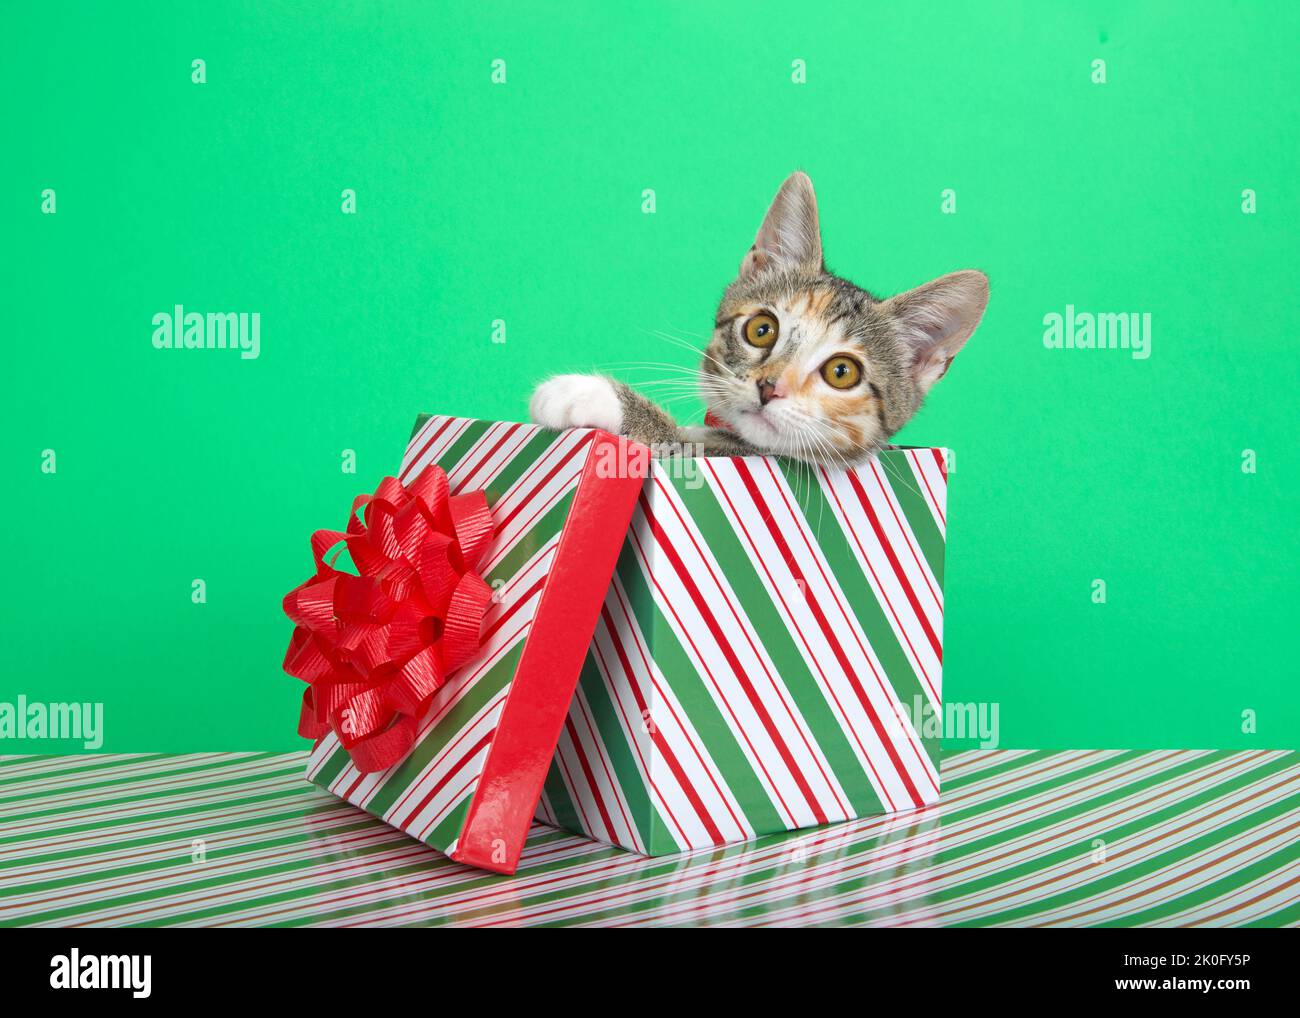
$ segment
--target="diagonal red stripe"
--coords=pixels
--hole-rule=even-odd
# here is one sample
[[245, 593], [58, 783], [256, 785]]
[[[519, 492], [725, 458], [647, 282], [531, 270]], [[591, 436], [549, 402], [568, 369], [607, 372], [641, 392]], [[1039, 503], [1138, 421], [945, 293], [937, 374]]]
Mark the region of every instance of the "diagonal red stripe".
[[501, 534], [507, 529], [509, 525], [522, 510], [529, 507], [536, 494], [544, 489], [551, 479], [570, 461], [581, 451], [585, 451], [591, 443], [596, 433], [590, 432], [564, 455], [541, 480], [534, 484], [532, 490], [497, 524], [496, 533]]
[[460, 770], [469, 759], [489, 745], [495, 734], [495, 729], [489, 729], [469, 750], [465, 751], [457, 762], [445, 772], [443, 776], [437, 781], [407, 814], [412, 822], [420, 813]]
[[890, 513], [902, 535], [909, 552], [923, 580], [941, 615], [943, 610], [939, 596], [931, 582], [926, 568], [922, 565], [920, 556], [914, 544], [910, 526], [904, 523], [895, 507], [890, 488], [876, 462], [872, 461], [870, 465], [872, 475]]
[[[711, 465], [707, 467], [714, 480], [717, 492], [725, 501], [731, 517], [740, 528], [756, 563], [761, 567], [774, 596], [780, 601], [790, 625], [798, 636], [821, 681], [821, 685], [843, 718], [843, 723], [859, 750], [889, 811], [893, 812], [898, 808], [878, 772], [869, 752], [862, 741], [861, 734], [849, 724], [846, 713], [834, 688], [830, 685], [820, 660], [812, 649], [811, 639], [791, 610], [768, 566], [759, 552], [754, 539], [716, 471]], [[859, 700], [864, 696], [863, 691], [852, 676], [847, 676]]]
[[579, 765], [586, 781], [592, 793], [592, 797], [600, 814], [603, 825], [611, 841], [618, 841], [618, 833], [605, 804], [605, 798], [600, 789], [586, 753], [583, 748], [570, 714], [566, 715], [564, 723], [565, 729], [568, 734]]
[[722, 834], [676, 756], [655, 724], [634, 677], [631, 665], [607, 606], [602, 606], [601, 613], [629, 687], [633, 694], [642, 718], [650, 718], [650, 736], [657, 750], [669, 768], [702, 824], [715, 844], [722, 844], [725, 840]]
[[942, 649], [941, 644], [920, 604], [915, 592], [907, 578], [891, 544], [884, 533], [882, 526], [855, 471], [847, 471], [846, 475], [871, 525], [880, 546], [884, 552], [938, 660], [942, 664]]
[[806, 601], [824, 637], [837, 659], [843, 672], [852, 684], [856, 693], [899, 777], [915, 805], [921, 806], [923, 801], [902, 762], [877, 713], [871, 704], [844, 650], [817, 601], [811, 594], [811, 587], [801, 570], [793, 553], [776, 523], [748, 467], [743, 458], [734, 458], [733, 463], [771, 537], [781, 552], [788, 568], [804, 593]]
[[[653, 792], [662, 802], [664, 812], [672, 826], [680, 836], [682, 843], [689, 844], [690, 840], [668, 801], [662, 794], [654, 779], [652, 769], [634, 738], [631, 737], [630, 744], [644, 770], [646, 781]], [[597, 643], [593, 641], [591, 650], [608, 685], [613, 680], [608, 677], [612, 674], [609, 664]], [[633, 733], [633, 722], [627, 715], [620, 700], [611, 694], [611, 698], [627, 731]]]
[[[920, 458], [914, 450], [910, 450], [906, 453], [915, 464], [916, 472], [929, 495], [932, 506], [941, 523], [946, 526], [946, 518], [922, 468]], [[946, 465], [940, 462], [940, 468], [946, 481], [947, 476]], [[942, 457], [939, 450], [931, 450], [941, 462]]]
[[726, 637], [706, 600], [699, 590], [676, 549], [653, 514], [647, 498], [643, 491], [640, 498], [642, 510], [656, 540], [675, 571], [750, 703], [817, 821], [821, 824], [828, 823], [827, 818], [811, 788]]
[[[512, 438], [523, 425], [517, 424], [511, 424], [503, 428], [503, 432], [496, 442], [484, 453], [467, 473], [464, 478], [455, 485], [452, 493], [457, 493], [467, 488], [471, 480], [487, 465], [491, 463], [493, 458], [503, 445]], [[503, 468], [505, 463], [498, 465]]]
[[444, 419], [442, 424], [435, 428], [432, 434], [416, 456], [410, 459], [407, 468], [400, 474], [400, 478], [404, 483], [407, 476], [417, 463], [428, 451], [440, 436], [456, 419], [448, 417]]

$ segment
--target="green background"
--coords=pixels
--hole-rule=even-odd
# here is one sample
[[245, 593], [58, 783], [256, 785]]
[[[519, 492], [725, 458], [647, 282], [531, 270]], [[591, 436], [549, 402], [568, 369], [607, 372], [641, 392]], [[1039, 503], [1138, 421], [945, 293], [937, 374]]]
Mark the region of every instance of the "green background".
[[[881, 295], [962, 267], [985, 269], [993, 289], [985, 322], [901, 441], [952, 446], [945, 698], [998, 703], [1004, 747], [1300, 747], [1296, 670], [1296, 444], [1297, 6], [1293, 4], [678, 4], [185, 4], [8, 5], [0, 71], [6, 142], [0, 173], [6, 312], [3, 472], [8, 490], [0, 699], [103, 700], [107, 751], [292, 748], [300, 684], [279, 671], [289, 631], [280, 596], [309, 573], [309, 532], [341, 524], [351, 497], [394, 468], [417, 410], [522, 420], [530, 387], [547, 372], [599, 369], [646, 380], [629, 362], [695, 363], [660, 330], [698, 343], [776, 187], [794, 167], [817, 184], [829, 265]], [[260, 311], [262, 355], [153, 349], [151, 316], [179, 302], [196, 311]], [[1082, 310], [1151, 312], [1152, 356], [1044, 348], [1042, 316], [1069, 303]], [[66, 751], [65, 744], [9, 743], [7, 751]], [[341, 214], [341, 189], [356, 189], [357, 215]], [[42, 189], [57, 190], [57, 214], [40, 213]], [[957, 191], [957, 214], [941, 213], [942, 189]], [[207, 84], [191, 83], [192, 59], [206, 60]], [[1258, 192], [1258, 213], [1242, 214], [1244, 188]], [[806, 60], [807, 84], [791, 83], [792, 60]], [[42, 450], [56, 450], [57, 474], [41, 473]], [[192, 579], [206, 581], [207, 604], [191, 603]], [[507, 61], [507, 84], [490, 81], [495, 58]], [[656, 190], [657, 212], [642, 214], [642, 189]], [[1242, 472], [1243, 449], [1256, 450], [1258, 473]], [[506, 343], [491, 343], [492, 320], [507, 322]], [[1091, 82], [1093, 60], [1106, 60], [1107, 83]], [[341, 471], [344, 449], [356, 450], [357, 474]], [[1256, 711], [1258, 732], [1242, 733], [1242, 711]], [[1107, 603], [1092, 602], [1093, 580], [1106, 581]]]

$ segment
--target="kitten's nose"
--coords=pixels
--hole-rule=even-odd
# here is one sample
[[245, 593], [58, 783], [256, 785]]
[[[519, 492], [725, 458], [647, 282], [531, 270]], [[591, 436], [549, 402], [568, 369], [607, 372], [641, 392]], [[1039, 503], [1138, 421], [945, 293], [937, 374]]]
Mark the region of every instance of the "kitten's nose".
[[766, 405], [774, 398], [778, 398], [784, 394], [777, 391], [777, 384], [769, 380], [762, 380], [757, 383], [758, 393], [761, 405]]

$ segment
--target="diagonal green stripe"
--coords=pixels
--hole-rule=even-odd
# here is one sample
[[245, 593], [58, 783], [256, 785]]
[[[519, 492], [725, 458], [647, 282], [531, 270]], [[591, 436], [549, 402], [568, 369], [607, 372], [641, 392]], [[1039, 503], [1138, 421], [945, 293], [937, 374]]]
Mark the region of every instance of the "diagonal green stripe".
[[[214, 846], [202, 864], [191, 859], [191, 844], [199, 840], [211, 844], [217, 837], [216, 828], [196, 827], [187, 835], [175, 834], [166, 839], [152, 839], [151, 845], [170, 844], [180, 847], [164, 857], [138, 863], [108, 866], [103, 869], [62, 877], [57, 877], [9, 886], [5, 890], [6, 895], [35, 894], [55, 895], [58, 891], [100, 881], [126, 880], [142, 874], [164, 875], [169, 871], [200, 870], [208, 863], [237, 859], [242, 855], [268, 851], [295, 845], [310, 846], [315, 834], [302, 827], [278, 835]], [[352, 822], [328, 828], [328, 837], [338, 837], [367, 831], [378, 832], [386, 829], [382, 824], [377, 828], [373, 819], [354, 812]], [[299, 810], [277, 814], [277, 820], [305, 818], [309, 811]], [[128, 851], [133, 845], [120, 843], [113, 846], [105, 861]], [[226, 825], [225, 832], [238, 831], [273, 821], [269, 819], [255, 824]], [[86, 856], [80, 853], [62, 853], [62, 859], [84, 860]], [[53, 865], [59, 860], [57, 856], [44, 860], [45, 865]], [[396, 836], [395, 830], [386, 828]]]
[[[59, 797], [90, 792], [104, 794], [116, 789], [126, 789], [134, 785], [143, 785], [172, 780], [187, 775], [208, 775], [219, 776], [215, 772], [248, 765], [258, 761], [272, 759], [279, 754], [267, 752], [240, 757], [219, 758], [199, 763], [187, 764], [183, 760], [177, 760], [177, 766], [138, 774], [122, 774], [101, 768], [80, 772], [88, 781], [42, 790], [49, 797]], [[0, 806], [10, 803], [29, 801], [34, 790], [29, 788], [17, 794], [0, 797]], [[67, 805], [63, 811], [74, 811], [85, 806]], [[21, 818], [23, 814], [15, 814], [5, 818], [11, 821]], [[96, 799], [94, 804], [97, 809], [104, 801]], [[168, 794], [160, 789], [157, 794]]]
[[[153, 822], [185, 817], [193, 814], [195, 806], [191, 803], [161, 810], [151, 810], [145, 815], [127, 815], [111, 818], [92, 816], [83, 822], [59, 827], [56, 836], [63, 837], [91, 831], [98, 833], [115, 828], [128, 828], [142, 822]], [[302, 794], [302, 788], [289, 788], [222, 801], [219, 807], [224, 810], [234, 810], [243, 806], [276, 801]], [[50, 837], [50, 831], [36, 834], [24, 834], [0, 838], [0, 847]], [[284, 775], [300, 773], [300, 767], [296, 767]]]
[[445, 852], [460, 835], [467, 817], [472, 798], [471, 791], [467, 791], [443, 819], [424, 840], [427, 844]]
[[[1278, 783], [1277, 801], [1184, 844], [1173, 843], [1147, 864], [1118, 865], [1068, 896], [1066, 906], [1099, 892], [1114, 902], [1137, 876], [1158, 877], [1170, 866], [1237, 834], [1251, 840], [1261, 825], [1300, 814], [1300, 779], [1286, 771], [1300, 763], [1297, 753], [1254, 763], [1235, 779], [1206, 776], [1241, 754], [1217, 753], [1182, 761], [1158, 775], [1126, 779], [1114, 792], [1076, 791], [1146, 759], [1150, 754], [1129, 752], [1064, 773], [1056, 766], [1021, 791], [1001, 790], [988, 800], [926, 810], [858, 831], [851, 825], [783, 834], [686, 857], [642, 859], [537, 827], [517, 878], [473, 872], [409, 841], [411, 856], [380, 863], [382, 854], [402, 854], [409, 840], [369, 817], [304, 783], [273, 795], [247, 796], [197, 812], [188, 807], [79, 825], [82, 830], [114, 839], [82, 850], [24, 841], [25, 855], [5, 862], [0, 874], [24, 881], [7, 892], [39, 895], [34, 912], [0, 911], [0, 926], [76, 922], [102, 907], [133, 913], [116, 921], [121, 924], [217, 923], [249, 908], [304, 908], [304, 916], [274, 916], [260, 921], [278, 926], [364, 920], [389, 907], [413, 911], [384, 921], [423, 926], [484, 924], [547, 925], [657, 918], [655, 909], [681, 908], [674, 922], [686, 924], [770, 920], [777, 909], [790, 908], [790, 923], [814, 922], [809, 911], [824, 905], [819, 924], [890, 922], [898, 909], [948, 905], [981, 884], [960, 874], [940, 876], [934, 867], [961, 864], [976, 852], [1074, 820], [1087, 810], [1132, 807], [1164, 786], [1191, 782], [1179, 803], [1107, 831], [1105, 822], [1092, 822], [1059, 850], [1003, 866], [993, 881], [1028, 880], [1054, 865], [1085, 862], [1094, 833], [1111, 841], [1181, 819], [1235, 788]], [[1135, 908], [1114, 924], [1167, 923], [1181, 910], [1216, 904], [1259, 878], [1262, 892], [1278, 894], [1299, 871], [1300, 842], [1292, 842], [1159, 906]], [[999, 821], [972, 843], [920, 856], [924, 842], [959, 823], [1034, 804], [1068, 786], [1081, 801], [1029, 822]], [[966, 775], [959, 786], [975, 793], [1052, 759], [1053, 754], [1035, 753]], [[919, 882], [918, 888], [870, 909], [855, 902], [893, 876]], [[1273, 911], [1244, 925], [1276, 926], [1300, 923], [1300, 902], [1287, 903], [1283, 893]], [[210, 840], [208, 863], [234, 864], [235, 872], [218, 875], [189, 860], [188, 843], [197, 836]], [[1059, 900], [1018, 907], [1011, 898], [1003, 914], [971, 915], [965, 925], [995, 923], [1014, 907], [1032, 911], [1009, 921], [1024, 925], [1043, 907], [1061, 907]], [[118, 884], [98, 899], [71, 905], [51, 899], [108, 879]], [[147, 911], [165, 894], [183, 910], [174, 917], [146, 919]], [[337, 847], [337, 838], [370, 835], [387, 840], [379, 848]], [[272, 807], [264, 817], [235, 819], [222, 811], [252, 803]], [[301, 767], [301, 752], [266, 759], [267, 771]], [[879, 873], [863, 875], [863, 863], [877, 864], [889, 850], [899, 857]], [[88, 863], [91, 870], [71, 877], [57, 871], [66, 862]], [[267, 881], [260, 891], [234, 891], [234, 884], [251, 879]], [[720, 893], [751, 896], [724, 907], [709, 897]], [[157, 833], [140, 828], [158, 819], [179, 825]], [[571, 857], [536, 855], [540, 846], [559, 847]], [[555, 911], [579, 900], [591, 896], [565, 919]], [[156, 859], [131, 860], [131, 851], [158, 851]], [[272, 863], [252, 856], [267, 851], [287, 853]], [[288, 825], [276, 831], [252, 831], [278, 822]], [[193, 780], [203, 783], [211, 776], [197, 769]], [[177, 770], [195, 761], [176, 756]], [[340, 825], [325, 829], [315, 818]], [[960, 784], [951, 780], [945, 798]]]
[[[1300, 839], [1250, 864], [1241, 866], [1198, 889], [1181, 895], [1164, 903], [1098, 924], [1107, 927], [1128, 927], [1149, 923], [1159, 923], [1183, 911], [1205, 905], [1230, 894], [1252, 881], [1283, 869], [1300, 858]], [[1223, 839], [1207, 836], [1211, 844]], [[1231, 921], [1231, 914], [1224, 919]]]
[[[869, 858], [879, 851], [934, 827], [950, 827], [961, 819], [977, 817], [986, 811], [1011, 802], [1024, 802], [1052, 791], [1077, 779], [1098, 776], [1110, 767], [1108, 762], [1102, 762], [1068, 775], [1054, 774], [1020, 791], [1000, 797], [991, 804], [971, 804], [961, 810], [946, 812], [939, 818], [928, 810], [915, 814], [915, 822], [862, 841], [842, 850], [835, 858], [842, 861], [858, 857]], [[698, 892], [691, 889], [685, 889], [640, 902], [621, 904], [594, 911], [572, 922], [597, 921], [638, 914], [664, 905], [693, 903]], [[784, 856], [781, 861], [765, 867], [747, 869], [739, 879], [741, 884], [759, 886], [782, 875], [809, 871], [811, 867], [804, 863], [792, 863]], [[752, 908], [739, 908], [718, 918], [719, 923], [740, 917], [761, 918], [765, 912], [805, 899], [803, 890], [798, 889], [791, 899]], [[840, 889], [867, 889], [898, 872], [891, 870], [873, 876], [849, 879], [838, 885]], [[818, 833], [805, 830], [770, 836], [763, 841], [764, 846], [800, 841]], [[604, 881], [601, 888], [630, 885], [640, 882], [638, 875]], [[920, 873], [931, 860], [920, 861], [909, 855], [903, 865], [906, 870]], [[752, 850], [752, 845], [728, 846], [721, 858], [732, 852], [744, 853]], [[1125, 760], [1137, 759], [1138, 753], [1126, 755]], [[529, 898], [527, 904], [531, 907], [538, 900]]]
[[[1292, 927], [1300, 922], [1300, 898], [1272, 912], [1251, 920], [1242, 924], [1245, 928], [1269, 928]], [[1292, 882], [1291, 887], [1294, 892], [1295, 886]]]
[[945, 541], [905, 454], [902, 450], [887, 450], [878, 454], [877, 460], [886, 483], [898, 503], [924, 557], [941, 589], [944, 581]]
[[1052, 751], [1036, 751], [1027, 756], [986, 767], [968, 774], [951, 775], [941, 770], [942, 786], [945, 795], [969, 784], [981, 784], [988, 778], [1002, 776], [1042, 763], [1060, 753]]
[[416, 418], [408, 438], [408, 445], [416, 436], [424, 425], [434, 415], [427, 413], [419, 413]]
[[308, 779], [327, 791], [329, 785], [334, 781], [351, 760], [345, 749], [339, 744], [334, 750], [313, 778]]
[[[300, 926], [309, 924], [339, 922], [366, 916], [394, 906], [424, 906], [432, 914], [409, 920], [402, 925], [421, 926], [468, 925], [478, 916], [500, 912], [509, 906], [497, 906], [490, 908], [472, 908], [458, 901], [454, 908], [438, 909], [437, 902], [454, 894], [463, 899], [466, 894], [481, 891], [489, 893], [511, 883], [511, 878], [469, 869], [439, 858], [432, 866], [440, 870], [454, 870], [456, 881], [439, 881], [436, 890], [415, 899], [399, 890], [366, 903], [325, 909], [299, 918], [289, 918], [279, 925]], [[530, 877], [544, 877], [551, 874], [559, 875], [596, 861], [625, 858], [625, 853], [615, 848], [601, 847], [582, 854], [576, 859], [560, 859], [529, 865], [526, 871]], [[529, 849], [533, 851], [542, 846], [568, 840], [570, 836], [552, 828], [543, 833], [532, 833], [529, 838]], [[352, 879], [349, 884], [358, 888], [368, 881]], [[515, 896], [508, 892], [504, 897], [513, 904]], [[384, 876], [393, 876], [391, 870]]]
[[[76, 774], [94, 775], [112, 772], [122, 767], [153, 763], [163, 760], [168, 755], [155, 753], [134, 755], [129, 760], [113, 759], [101, 759], [92, 754], [77, 757], [69, 756], [16, 756], [10, 759], [0, 761], [0, 787], [11, 784], [31, 785]], [[49, 761], [49, 768], [20, 774], [14, 772], [19, 765], [28, 765], [42, 760]], [[62, 764], [76, 763], [76, 766], [58, 766]]]
[[[653, 878], [673, 877], [662, 890], [638, 900], [623, 899], [608, 905], [597, 905], [589, 911], [555, 920], [543, 925], [563, 925], [624, 919], [669, 906], [694, 906], [698, 901], [701, 891], [684, 885], [683, 877], [690, 877], [690, 864], [698, 865], [698, 855], [687, 865], [680, 857], [662, 866], [592, 882], [564, 896], [540, 896], [526, 900], [528, 908], [537, 908], [547, 904], [548, 897], [556, 903], [588, 893], [599, 892], [603, 899], [620, 890], [640, 894]], [[763, 848], [788, 845], [791, 850], [774, 853], [769, 864], [736, 867], [725, 885], [708, 884], [709, 892], [728, 890], [744, 893], [749, 888], [761, 890], [766, 883], [781, 876], [804, 875], [810, 871], [808, 861], [800, 859], [793, 850], [805, 843], [813, 831], [804, 830], [776, 833], [763, 839]], [[819, 853], [816, 857], [820, 862], [843, 861], [859, 854], [867, 856], [904, 837], [914, 837], [939, 826], [939, 817], [917, 813], [913, 822], [905, 827]], [[751, 843], [725, 846], [709, 854], [707, 858], [714, 865], [744, 857], [755, 850]], [[688, 911], [682, 919], [673, 918], [673, 922], [692, 922]]]
[[484, 575], [484, 579], [495, 589], [501, 587], [517, 574], [538, 552], [548, 542], [561, 532], [569, 514], [576, 491], [570, 491], [542, 516], [526, 534], [522, 536], [496, 567]]
[[[180, 824], [158, 834], [143, 833], [133, 825], [119, 831], [119, 839], [85, 846], [39, 851], [0, 862], [0, 871], [30, 869], [41, 872], [43, 880], [58, 881], [62, 879], [49, 875], [49, 868], [64, 862], [88, 862], [100, 860], [107, 866], [114, 864], [122, 854], [162, 846], [189, 845], [196, 839], [210, 840], [225, 834], [297, 820], [308, 822], [353, 814], [360, 823], [371, 823], [370, 819], [339, 799], [324, 796], [316, 789], [304, 785], [307, 794], [298, 793], [301, 803], [290, 800], [279, 804], [284, 808], [258, 816], [237, 818], [223, 817], [217, 814], [193, 816], [191, 824]], [[99, 880], [106, 870], [87, 877], [67, 878], [71, 881]], [[187, 812], [183, 820], [192, 819]]]
[[[515, 648], [476, 683], [401, 764], [365, 808], [379, 817], [394, 803], [425, 767], [458, 733], [463, 725], [513, 678], [525, 643], [523, 639]], [[569, 491], [537, 520], [504, 557], [484, 578], [495, 590], [504, 586], [550, 541], [561, 532], [572, 506], [574, 491]], [[530, 440], [489, 485], [489, 501], [494, 501], [558, 439], [553, 433], [543, 433]], [[438, 459], [438, 464], [448, 471], [489, 427], [489, 422], [476, 421], [446, 454]], [[340, 745], [314, 779], [315, 784], [328, 788], [348, 764], [348, 754]], [[448, 829], [448, 819], [466, 816], [466, 809], [457, 808], [428, 836], [427, 843], [442, 848], [454, 841], [460, 831]]]
[[465, 430], [445, 453], [437, 460], [437, 464], [444, 470], [450, 472], [476, 442], [480, 439], [490, 426], [492, 422], [476, 420], [471, 422]]
[[[387, 842], [363, 846], [340, 853], [324, 853], [309, 859], [305, 857], [269, 866], [261, 866], [217, 879], [194, 881], [178, 889], [170, 889], [170, 893], [180, 893], [194, 901], [195, 907], [170, 916], [153, 919], [123, 920], [122, 925], [166, 926], [215, 920], [226, 913], [289, 903], [298, 898], [326, 891], [344, 891], [358, 882], [365, 883], [405, 874], [415, 875], [423, 871], [428, 864], [418, 857], [404, 865], [390, 864], [381, 869], [358, 867], [356, 877], [336, 875], [326, 879], [314, 878], [312, 884], [294, 884], [293, 875], [308, 865], [319, 867], [334, 862], [340, 865], [363, 863], [371, 856], [394, 851], [394, 843]], [[220, 892], [229, 883], [270, 878], [277, 891], [239, 900], [221, 899]], [[132, 905], [148, 905], [150, 896], [146, 893], [129, 895], [107, 902], [97, 903], [96, 907], [128, 908]], [[419, 850], [419, 843], [410, 840], [411, 848]], [[53, 915], [50, 919], [66, 918], [66, 915]], [[207, 899], [213, 899], [212, 904], [200, 904]]]
[[[35, 810], [6, 817], [7, 824], [37, 820], [56, 820], [60, 817], [85, 812], [90, 808], [98, 813], [114, 807], [132, 804], [146, 804], [155, 800], [194, 796], [202, 793], [230, 790], [280, 777], [286, 777], [297, 773], [297, 767], [287, 767], [273, 771], [260, 771], [224, 780], [204, 781], [198, 784], [151, 791], [146, 790], [132, 794], [117, 794], [95, 800], [91, 808], [84, 803]], [[29, 839], [40, 835], [20, 834], [12, 837], [0, 836], [0, 845]], [[60, 833], [79, 828], [73, 827], [60, 827]]]
[[[588, 703], [598, 736], [610, 760], [613, 776], [628, 803], [631, 819], [636, 828], [641, 844], [649, 848], [651, 840], [648, 824], [654, 809], [647, 789], [638, 770], [633, 747], [624, 731], [618, 710], [610, 695], [593, 654], [589, 652], [584, 664], [579, 683]], [[630, 724], [639, 725], [641, 718], [629, 718]]]
[[[1143, 862], [1117, 869], [1098, 865], [1098, 878], [1078, 887], [1035, 903], [980, 917], [980, 924], [1012, 921], [1063, 908], [1101, 892], [1115, 892], [1130, 882], [1149, 875], [1281, 814], [1294, 807], [1285, 800], [1251, 810], [1246, 816], [1200, 836], [1182, 841], [1170, 849]], [[1134, 821], [1109, 830], [1100, 829], [1090, 836], [1111, 843], [1176, 818], [1223, 795], [1247, 786], [1296, 764], [1285, 757], [1262, 765], [1226, 782], [1216, 781], [1193, 796]], [[1058, 852], [1020, 870], [1030, 871], [1081, 857], [1086, 861], [1088, 855], [1077, 848]], [[1155, 916], [1169, 914], [1186, 906], [1167, 903], [1152, 910]]]
[[692, 486], [692, 478], [675, 477], [672, 483], [696, 527], [700, 530], [753, 628], [776, 669], [776, 675], [809, 728], [814, 744], [820, 749], [848, 800], [853, 814], [864, 815], [886, 811], [832, 707], [827, 689], [814, 677], [777, 607], [777, 599], [803, 596], [796, 590], [778, 592], [754, 564], [754, 558], [734, 528], [711, 485]]
[[684, 648], [680, 636], [655, 603], [648, 584], [637, 562], [632, 544], [624, 544], [616, 569], [626, 591], [634, 619], [647, 640], [651, 657], [682, 706], [684, 715], [755, 831], [774, 831], [784, 829], [784, 824], [738, 741]]
[[563, 775], [557, 763], [553, 759], [544, 784], [544, 789], [556, 821], [561, 827], [578, 834], [585, 834], [581, 819], [564, 782]]
[[[992, 842], [1010, 839], [1025, 828], [1038, 829], [1061, 818], [1075, 815], [1097, 805], [1098, 798], [1094, 797], [1085, 804], [1057, 810], [1042, 820], [997, 832], [970, 844], [951, 847], [919, 859], [914, 852], [902, 853], [897, 867], [859, 875], [848, 875], [817, 893], [813, 903], [837, 895], [868, 891], [888, 880], [904, 875], [923, 881], [926, 873], [936, 867], [960, 860]], [[1108, 771], [1139, 758], [1141, 754], [1131, 753], [1112, 761], [1106, 761], [1070, 774], [1054, 774], [1028, 787], [996, 797], [986, 802], [972, 803], [960, 809], [945, 811], [941, 817], [941, 829], [952, 829], [961, 821], [977, 818], [1007, 806], [1026, 805], [1083, 778], [1105, 779]], [[761, 919], [768, 913], [796, 904], [803, 898], [803, 891], [798, 891], [785, 898], [779, 898], [712, 917], [711, 922]], [[903, 840], [904, 834], [892, 832], [876, 844], [856, 845], [846, 851], [849, 858], [870, 861], [876, 853]], [[918, 903], [914, 901], [890, 904], [868, 913], [874, 921], [887, 922], [896, 911]], [[937, 904], [943, 900], [947, 884], [938, 879], [927, 881], [925, 901]], [[1159, 777], [1128, 784], [1104, 796], [1110, 799], [1121, 798], [1135, 788], [1159, 782]], [[918, 818], [923, 822], [929, 814], [921, 813]], [[852, 921], [861, 921], [856, 915]]]
[[[816, 540], [816, 546], [828, 564], [835, 582], [841, 590], [879, 663], [885, 680], [909, 714], [925, 751], [932, 762], [939, 761], [941, 726], [925, 723], [924, 711], [928, 708], [928, 695], [907, 656], [851, 545], [849, 535], [844, 532], [822, 487], [815, 477], [808, 477], [808, 467], [781, 459], [780, 465]], [[860, 679], [864, 683], [875, 679], [864, 674]]]
[[489, 505], [494, 505], [551, 447], [561, 440], [562, 436], [552, 432], [541, 432], [526, 443], [488, 484], [486, 488]]
[[463, 694], [461, 698], [384, 782], [364, 808], [375, 816], [382, 816], [412, 784], [432, 761], [488, 703], [511, 682], [524, 648], [524, 641], [520, 641]]
[[[1286, 766], [1287, 760], [1283, 759], [1264, 764], [1226, 781], [1217, 778], [1171, 805], [1147, 813], [1136, 819], [1116, 826], [1091, 828], [1077, 843], [975, 880], [947, 883], [935, 897], [937, 903], [945, 902], [1029, 875], [1057, 864], [1078, 860], [1086, 863], [1093, 839], [1111, 842], [1141, 832], [1186, 813], [1212, 800], [1276, 772]], [[1009, 829], [964, 847], [962, 855], [983, 850], [1092, 810], [1098, 806], [1116, 803], [1200, 772], [1207, 772], [1231, 754], [1216, 753], [1101, 796], [1089, 799], [1069, 809], [1056, 812], [1031, 824]], [[1098, 878], [1078, 888], [1035, 903], [961, 922], [953, 925], [983, 925], [1016, 920], [1051, 909], [1059, 908], [1100, 891], [1110, 890], [1136, 875], [1152, 871], [1154, 864], [1145, 864], [1118, 871], [1098, 867]], [[1168, 854], [1171, 859], [1181, 858], [1189, 852], [1185, 845]]]

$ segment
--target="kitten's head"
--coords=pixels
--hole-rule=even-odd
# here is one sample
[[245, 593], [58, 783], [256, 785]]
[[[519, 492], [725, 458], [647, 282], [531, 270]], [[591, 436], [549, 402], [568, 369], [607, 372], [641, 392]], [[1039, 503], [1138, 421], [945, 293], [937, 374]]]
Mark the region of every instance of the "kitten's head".
[[735, 279], [723, 296], [702, 365], [701, 386], [709, 410], [755, 447], [806, 460], [845, 465], [867, 459], [909, 420], [981, 320], [989, 294], [987, 277], [975, 270], [957, 271], [885, 301], [825, 270], [815, 195], [809, 176], [797, 171], [781, 186]]

